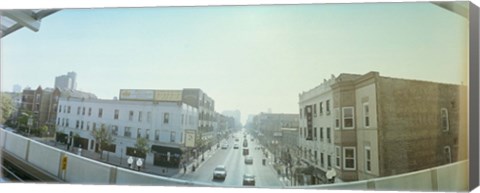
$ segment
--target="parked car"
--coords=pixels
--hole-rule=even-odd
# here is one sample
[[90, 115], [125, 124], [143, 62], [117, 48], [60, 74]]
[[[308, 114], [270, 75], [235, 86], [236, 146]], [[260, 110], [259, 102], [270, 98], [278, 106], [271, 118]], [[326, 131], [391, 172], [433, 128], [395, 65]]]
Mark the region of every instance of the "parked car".
[[244, 161], [246, 165], [247, 164], [253, 164], [253, 157], [251, 156], [246, 156]]
[[227, 175], [227, 171], [224, 165], [219, 165], [214, 169], [213, 174], [213, 179], [221, 179], [225, 180], [225, 179]]
[[228, 145], [229, 144], [225, 143], [223, 144], [222, 144], [221, 148], [224, 149], [228, 149]]
[[243, 185], [245, 186], [249, 185], [251, 186], [255, 186], [255, 176], [252, 174], [244, 174], [243, 179]]

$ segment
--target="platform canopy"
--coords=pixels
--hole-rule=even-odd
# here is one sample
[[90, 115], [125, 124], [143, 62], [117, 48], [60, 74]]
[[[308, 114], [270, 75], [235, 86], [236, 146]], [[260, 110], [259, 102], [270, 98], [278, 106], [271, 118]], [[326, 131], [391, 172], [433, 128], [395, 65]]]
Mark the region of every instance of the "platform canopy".
[[35, 10], [0, 10], [0, 37], [4, 37], [15, 31], [25, 27], [35, 32], [39, 31], [41, 22], [41, 18], [42, 19], [58, 11], [58, 9], [39, 9]]

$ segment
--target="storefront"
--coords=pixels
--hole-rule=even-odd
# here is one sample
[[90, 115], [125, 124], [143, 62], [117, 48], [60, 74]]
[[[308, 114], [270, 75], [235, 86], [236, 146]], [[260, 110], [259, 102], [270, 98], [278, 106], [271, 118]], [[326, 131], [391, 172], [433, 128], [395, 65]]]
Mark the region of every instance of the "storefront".
[[152, 145], [151, 150], [154, 155], [154, 157], [153, 164], [157, 166], [167, 167], [174, 168], [178, 168], [180, 165], [182, 158], [183, 152], [181, 148], [177, 147], [171, 147], [155, 145]]

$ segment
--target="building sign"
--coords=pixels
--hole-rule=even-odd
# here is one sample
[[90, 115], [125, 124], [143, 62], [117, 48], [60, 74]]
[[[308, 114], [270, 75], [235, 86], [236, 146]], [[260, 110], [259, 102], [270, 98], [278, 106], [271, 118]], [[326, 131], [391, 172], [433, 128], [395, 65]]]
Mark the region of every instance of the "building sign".
[[182, 101], [182, 91], [180, 90], [156, 90], [154, 100], [157, 101], [171, 101], [175, 102], [178, 101]]
[[154, 90], [149, 90], [131, 89], [121, 89], [120, 92], [120, 100], [133, 100], [152, 101], [154, 98]]
[[66, 170], [67, 166], [68, 157], [67, 156], [63, 156], [62, 158], [61, 165], [61, 170]]
[[185, 134], [185, 146], [188, 147], [195, 147], [195, 131], [186, 131]]

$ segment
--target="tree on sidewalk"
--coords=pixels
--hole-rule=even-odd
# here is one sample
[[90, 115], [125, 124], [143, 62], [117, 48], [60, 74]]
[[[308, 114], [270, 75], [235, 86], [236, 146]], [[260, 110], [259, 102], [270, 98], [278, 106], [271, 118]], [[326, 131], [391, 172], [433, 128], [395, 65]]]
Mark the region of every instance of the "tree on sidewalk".
[[147, 138], [139, 137], [136, 141], [135, 148], [137, 152], [137, 155], [134, 156], [141, 157], [145, 158], [147, 153], [148, 153], [150, 149]]
[[101, 128], [99, 130], [95, 129], [93, 129], [91, 133], [98, 145], [98, 150], [100, 153], [100, 159], [102, 159], [103, 151], [108, 149], [113, 143], [115, 139], [113, 137], [112, 133], [107, 129], [105, 125], [102, 124]]
[[11, 96], [8, 95], [3, 93], [0, 93], [0, 113], [1, 111], [0, 122], [1, 124], [5, 123], [10, 117], [12, 114], [12, 113], [16, 111], [16, 108], [12, 99]]

